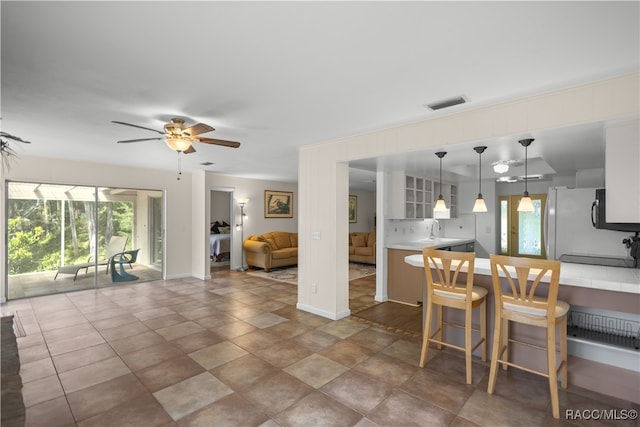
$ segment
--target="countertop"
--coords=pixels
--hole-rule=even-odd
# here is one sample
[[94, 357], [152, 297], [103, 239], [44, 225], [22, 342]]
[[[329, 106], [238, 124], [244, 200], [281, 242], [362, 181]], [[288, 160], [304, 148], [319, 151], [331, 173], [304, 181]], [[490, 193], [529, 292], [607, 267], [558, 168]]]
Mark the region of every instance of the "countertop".
[[426, 247], [439, 248], [454, 246], [475, 242], [475, 238], [436, 238], [434, 239], [424, 239], [399, 243], [391, 243], [386, 246], [387, 249], [394, 249], [418, 251], [422, 251], [422, 249]]
[[[640, 294], [640, 269], [632, 268], [601, 266], [561, 262], [560, 284], [564, 285], [635, 294]], [[474, 274], [491, 275], [490, 264], [490, 260], [486, 258], [475, 258]], [[422, 255], [412, 255], [405, 257], [405, 262], [413, 266], [423, 268], [424, 264]]]

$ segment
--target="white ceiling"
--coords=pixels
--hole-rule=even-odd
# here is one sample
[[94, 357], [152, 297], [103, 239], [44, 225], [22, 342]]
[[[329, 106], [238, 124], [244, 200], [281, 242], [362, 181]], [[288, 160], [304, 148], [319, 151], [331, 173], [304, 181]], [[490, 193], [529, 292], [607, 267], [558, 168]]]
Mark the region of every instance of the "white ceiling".
[[[196, 144], [197, 153], [182, 157], [182, 170], [203, 169], [221, 174], [295, 182], [297, 178], [297, 147], [434, 117], [445, 112], [432, 112], [422, 105], [464, 94], [471, 102], [446, 110], [446, 114], [535, 93], [629, 73], [640, 69], [640, 2], [221, 2], [1, 2], [2, 130], [34, 142], [17, 148], [19, 154], [65, 158], [175, 171], [178, 157], [161, 140], [117, 145], [117, 140], [157, 136], [151, 132], [110, 123], [114, 119], [160, 130], [172, 116], [212, 125], [217, 131], [202, 136], [241, 141], [240, 149]], [[536, 138], [528, 153], [558, 173], [570, 174], [581, 168], [603, 167], [603, 122], [573, 128], [520, 136]], [[446, 147], [443, 169], [472, 178], [477, 172], [474, 145], [490, 146], [483, 156], [483, 166], [499, 159], [523, 159], [523, 149], [513, 138]], [[400, 169], [429, 172], [439, 163], [433, 151], [351, 163], [361, 170]], [[352, 182], [371, 180], [371, 174], [353, 170]]]

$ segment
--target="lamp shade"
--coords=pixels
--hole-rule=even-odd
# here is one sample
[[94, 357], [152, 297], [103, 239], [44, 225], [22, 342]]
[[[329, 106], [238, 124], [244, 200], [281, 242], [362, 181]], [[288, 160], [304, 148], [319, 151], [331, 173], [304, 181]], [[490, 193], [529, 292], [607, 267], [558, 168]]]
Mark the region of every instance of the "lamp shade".
[[472, 210], [474, 212], [487, 212], [488, 210], [484, 199], [480, 193], [478, 197], [475, 201], [475, 203]]
[[169, 147], [174, 151], [183, 152], [187, 150], [192, 144], [191, 140], [187, 139], [177, 136], [166, 137], [166, 142]]
[[435, 212], [445, 212], [447, 209], [444, 199], [440, 197], [440, 198], [437, 199], [434, 209]]
[[518, 212], [532, 212], [534, 211], [534, 207], [531, 199], [528, 194], [521, 198], [517, 209]]

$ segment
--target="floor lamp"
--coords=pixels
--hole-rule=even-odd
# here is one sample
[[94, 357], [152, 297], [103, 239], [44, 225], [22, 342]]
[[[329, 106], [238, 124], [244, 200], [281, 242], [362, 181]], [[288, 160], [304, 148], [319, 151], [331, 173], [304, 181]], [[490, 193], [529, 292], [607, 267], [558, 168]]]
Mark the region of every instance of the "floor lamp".
[[238, 271], [246, 271], [245, 264], [245, 253], [243, 244], [244, 240], [244, 219], [245, 215], [244, 210], [245, 205], [248, 203], [249, 199], [245, 198], [246, 199], [239, 199], [238, 202], [241, 210], [240, 223], [239, 225], [241, 233], [241, 265]]

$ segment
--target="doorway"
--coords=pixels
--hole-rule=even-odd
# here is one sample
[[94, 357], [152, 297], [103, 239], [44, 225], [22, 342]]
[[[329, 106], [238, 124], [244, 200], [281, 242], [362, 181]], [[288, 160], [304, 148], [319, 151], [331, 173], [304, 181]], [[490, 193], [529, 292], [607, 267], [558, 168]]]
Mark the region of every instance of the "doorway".
[[222, 269], [227, 270], [231, 268], [231, 260], [233, 236], [232, 215], [233, 188], [217, 188], [211, 190], [210, 215], [209, 257], [210, 263], [210, 270]]
[[517, 208], [522, 195], [503, 196], [499, 197], [500, 217], [500, 255], [516, 256], [545, 259], [546, 255], [543, 234], [543, 225], [547, 194], [530, 194], [534, 208], [534, 212], [518, 212]]

